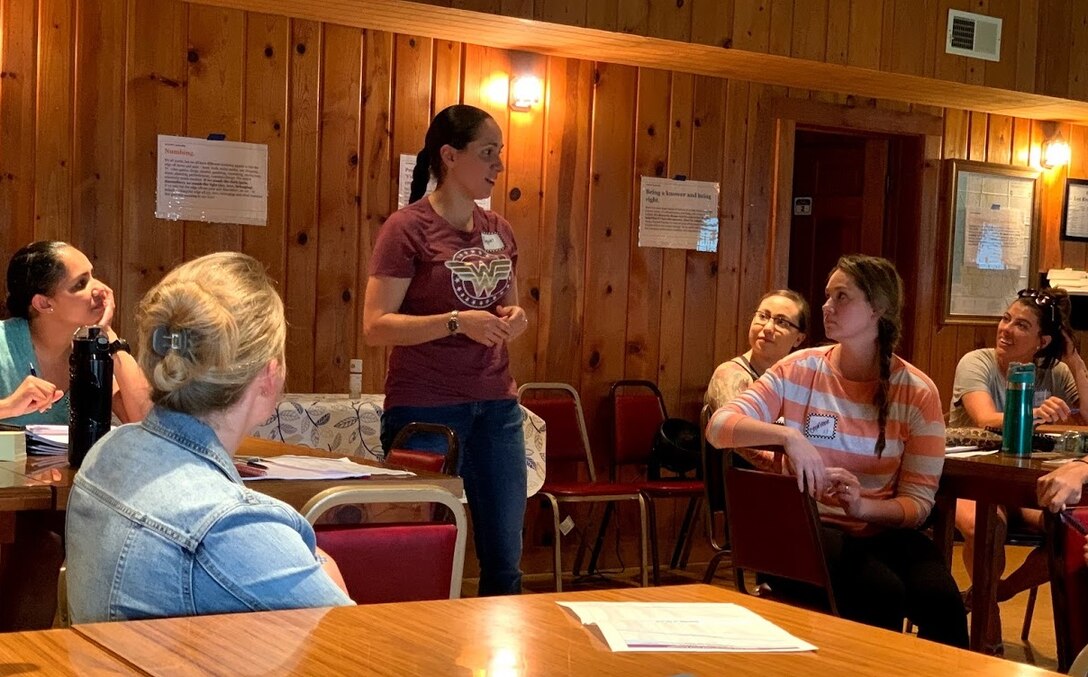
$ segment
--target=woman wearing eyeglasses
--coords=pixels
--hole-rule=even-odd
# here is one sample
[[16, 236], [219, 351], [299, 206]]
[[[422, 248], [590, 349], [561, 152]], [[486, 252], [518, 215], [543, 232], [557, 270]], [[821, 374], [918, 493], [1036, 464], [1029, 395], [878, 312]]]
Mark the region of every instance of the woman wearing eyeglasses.
[[[799, 351], [775, 363], [749, 389], [714, 413], [706, 430], [708, 442], [719, 448], [780, 445], [799, 489], [807, 490], [819, 503], [825, 554], [837, 605], [844, 618], [899, 631], [906, 616], [916, 624], [921, 638], [964, 648], [968, 641], [965, 610], [957, 586], [934, 543], [917, 530], [931, 512], [944, 461], [944, 429], [940, 399], [934, 383], [921, 371], [893, 353], [901, 333], [903, 284], [891, 261], [877, 257], [854, 255], [841, 257], [827, 279], [823, 315], [827, 336], [837, 343]], [[782, 416], [783, 426], [772, 423]]]
[[[1036, 367], [1035, 400], [1034, 415], [1037, 422], [1054, 423], [1069, 421], [1082, 425], [1084, 417], [1071, 411], [1079, 405], [1079, 393], [1088, 389], [1088, 370], [1078, 351], [1068, 319], [1070, 308], [1068, 294], [1062, 289], [1022, 289], [998, 322], [995, 347], [971, 351], [962, 357], [956, 369], [949, 420], [949, 427], [1002, 427], [1008, 367], [1012, 363], [1034, 363]], [[1032, 552], [1022, 566], [997, 585], [997, 601], [1003, 601], [1023, 590], [1048, 579], [1044, 552], [1037, 550]], [[972, 567], [975, 538], [975, 501], [958, 500], [956, 511], [956, 526], [964, 536], [963, 558], [970, 574]], [[995, 620], [987, 635], [986, 643], [994, 652], [1001, 651], [1001, 634], [999, 615], [994, 608], [989, 616]], [[1018, 516], [1031, 528], [1042, 531], [1042, 514], [1039, 510], [1017, 509]], [[1006, 536], [1008, 515], [1006, 509], [999, 507], [997, 542], [1002, 544]], [[1005, 561], [1004, 547], [997, 549], [994, 562], [995, 571], [1003, 572]]]

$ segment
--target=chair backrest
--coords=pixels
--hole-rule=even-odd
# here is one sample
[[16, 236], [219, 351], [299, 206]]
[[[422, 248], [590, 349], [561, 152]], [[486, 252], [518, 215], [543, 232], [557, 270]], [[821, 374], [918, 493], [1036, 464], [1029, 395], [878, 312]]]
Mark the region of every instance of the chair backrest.
[[613, 460], [616, 465], [633, 464], [645, 464], [649, 462], [655, 439], [662, 423], [667, 417], [665, 402], [656, 384], [645, 380], [621, 380], [613, 383], [610, 389], [610, 398], [612, 406], [612, 446]]
[[[453, 475], [457, 474], [459, 447], [455, 431], [445, 425], [419, 422], [413, 422], [406, 425], [397, 433], [385, 455], [385, 462], [389, 464], [399, 466], [409, 470], [420, 470]], [[427, 450], [409, 448], [409, 441], [413, 436], [423, 434], [444, 437], [445, 445], [445, 453], [438, 453]]]
[[387, 523], [342, 525], [320, 525], [316, 527], [317, 542], [338, 564], [351, 597], [357, 604], [440, 599], [455, 599], [459, 597], [463, 573], [467, 522], [464, 506], [453, 494], [438, 485], [424, 485], [415, 487], [349, 486], [333, 487], [314, 496], [300, 511], [312, 525], [326, 511], [340, 505], [371, 503], [431, 503], [444, 505], [454, 517], [454, 523], [436, 522]]
[[[1083, 556], [1086, 537], [1060, 520], [1054, 519], [1054, 532], [1048, 540], [1059, 565], [1059, 575], [1051, 580], [1054, 591], [1054, 607], [1056, 638], [1059, 649], [1059, 669], [1064, 655], [1071, 657], [1088, 645], [1088, 607], [1084, 604], [1088, 596], [1088, 567]], [[1083, 526], [1088, 526], [1088, 508], [1078, 507], [1069, 510], [1071, 519]], [[1076, 673], [1071, 668], [1069, 674], [1088, 675], [1088, 659], [1082, 662], [1083, 669]]]
[[518, 399], [521, 404], [544, 420], [547, 431], [545, 455], [550, 472], [555, 464], [585, 464], [591, 482], [597, 480], [586, 425], [578, 392], [569, 385], [561, 383], [526, 383], [519, 388]]
[[797, 489], [796, 477], [734, 467], [727, 460], [725, 472], [725, 497], [734, 568], [769, 574], [825, 588], [832, 613], [837, 612], [822, 544], [821, 527], [814, 499]]
[[714, 447], [706, 440], [705, 433], [709, 418], [714, 410], [710, 405], [703, 405], [700, 416], [700, 445], [704, 483], [704, 495], [707, 508], [705, 512], [708, 537], [713, 548], [720, 551], [728, 547], [728, 538], [726, 516], [724, 461], [724, 455], [731, 452]]

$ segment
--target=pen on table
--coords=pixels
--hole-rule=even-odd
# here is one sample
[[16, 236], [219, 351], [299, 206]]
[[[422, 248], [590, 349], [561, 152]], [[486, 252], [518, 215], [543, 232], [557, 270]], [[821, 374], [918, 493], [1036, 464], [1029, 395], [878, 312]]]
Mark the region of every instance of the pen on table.
[[1068, 509], [1066, 510], [1062, 510], [1059, 514], [1062, 521], [1083, 536], [1088, 537], [1088, 528], [1073, 516]]

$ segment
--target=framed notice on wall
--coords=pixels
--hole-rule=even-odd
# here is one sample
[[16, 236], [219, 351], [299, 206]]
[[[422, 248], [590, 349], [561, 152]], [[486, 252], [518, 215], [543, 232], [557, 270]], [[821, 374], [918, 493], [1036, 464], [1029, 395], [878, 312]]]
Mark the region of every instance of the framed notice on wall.
[[1088, 179], [1070, 179], [1066, 180], [1062, 213], [1062, 225], [1061, 238], [1067, 240], [1088, 241]]
[[954, 324], [987, 322], [1000, 318], [1018, 290], [1031, 286], [1036, 274], [1039, 209], [1038, 171], [1002, 165], [950, 159], [947, 165], [948, 251], [943, 322]]

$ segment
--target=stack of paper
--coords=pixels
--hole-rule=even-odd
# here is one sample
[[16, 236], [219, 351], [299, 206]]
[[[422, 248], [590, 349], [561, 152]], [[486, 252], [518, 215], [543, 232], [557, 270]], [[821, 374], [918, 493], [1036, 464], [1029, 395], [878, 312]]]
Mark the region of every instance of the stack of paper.
[[649, 652], [788, 652], [815, 651], [816, 647], [795, 637], [748, 609], [732, 603], [653, 603], [631, 602], [556, 602], [574, 613], [583, 624], [595, 628], [614, 652], [644, 651]]
[[1070, 268], [1062, 269], [1049, 269], [1047, 276], [1049, 286], [1054, 287], [1060, 287], [1065, 289], [1071, 293], [1088, 293], [1088, 272]]
[[256, 476], [245, 476], [244, 480], [291, 479], [321, 480], [368, 477], [374, 475], [404, 476], [409, 477], [415, 474], [407, 471], [358, 464], [345, 457], [336, 459], [306, 456], [284, 455], [271, 457], [238, 457], [237, 462], [246, 462], [248, 466], [265, 472]]
[[69, 429], [67, 425], [52, 425], [41, 424], [37, 425], [27, 425], [26, 430], [26, 450], [29, 455], [63, 455], [67, 454], [68, 447]]

